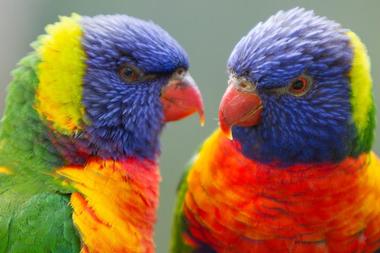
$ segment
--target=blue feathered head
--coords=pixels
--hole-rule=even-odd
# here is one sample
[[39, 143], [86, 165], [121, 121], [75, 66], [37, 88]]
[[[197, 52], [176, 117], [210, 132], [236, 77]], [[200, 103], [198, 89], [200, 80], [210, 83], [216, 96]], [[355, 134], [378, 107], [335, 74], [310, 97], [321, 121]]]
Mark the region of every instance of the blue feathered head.
[[[222, 100], [219, 113], [221, 129], [241, 144], [242, 152], [249, 158], [263, 162], [278, 162], [284, 164], [316, 162], [337, 162], [349, 155], [356, 155], [370, 149], [373, 132], [373, 123], [359, 129], [358, 125], [373, 118], [373, 103], [365, 104], [363, 111], [354, 101], [358, 97], [371, 101], [371, 82], [369, 74], [369, 67], [363, 67], [368, 60], [364, 47], [356, 36], [335, 22], [300, 8], [296, 8], [288, 11], [280, 11], [265, 22], [260, 23], [237, 43], [228, 61], [228, 68], [230, 73], [229, 86]], [[363, 119], [354, 120], [360, 110], [365, 115]], [[369, 76], [360, 83], [356, 80], [359, 75]], [[359, 86], [369, 88], [363, 94], [358, 91]]]
[[49, 126], [56, 131], [55, 137], [57, 145], [70, 162], [81, 162], [88, 156], [99, 156], [106, 159], [121, 159], [127, 157], [136, 157], [144, 159], [154, 159], [159, 152], [159, 135], [166, 122], [180, 119], [198, 111], [203, 117], [203, 105], [199, 90], [188, 72], [189, 65], [188, 56], [182, 47], [164, 30], [156, 24], [124, 15], [114, 15], [87, 17], [74, 16], [62, 17], [61, 21], [47, 28], [48, 35], [44, 36], [39, 50], [41, 55], [40, 76], [40, 84], [38, 90], [38, 110], [49, 122]]

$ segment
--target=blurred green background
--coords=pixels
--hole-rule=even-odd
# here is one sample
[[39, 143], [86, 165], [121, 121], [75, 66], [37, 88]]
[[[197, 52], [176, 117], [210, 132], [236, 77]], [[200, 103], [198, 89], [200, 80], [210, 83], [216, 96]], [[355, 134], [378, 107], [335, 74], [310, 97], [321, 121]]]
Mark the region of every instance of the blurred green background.
[[[9, 73], [18, 61], [22, 57], [30, 50], [29, 44], [40, 34], [44, 32], [44, 25], [57, 21], [57, 15], [68, 15], [73, 12], [85, 15], [110, 14], [120, 13], [152, 20], [160, 25], [179, 41], [187, 51], [190, 57], [192, 75], [199, 85], [204, 97], [207, 117], [206, 127], [200, 128], [196, 116], [180, 122], [169, 124], [163, 134], [162, 139], [161, 174], [162, 172], [161, 199], [156, 232], [157, 253], [168, 252], [169, 239], [172, 213], [175, 199], [175, 191], [186, 164], [201, 143], [213, 130], [217, 125], [217, 112], [219, 101], [226, 87], [226, 70], [225, 63], [235, 43], [255, 25], [281, 9], [287, 9], [297, 6], [315, 10], [317, 14], [326, 16], [339, 22], [345, 27], [349, 28], [356, 32], [366, 44], [372, 60], [372, 71], [375, 87], [375, 97], [378, 108], [380, 108], [380, 1], [375, 0], [357, 1], [283, 1], [268, 0], [264, 1], [243, 0], [229, 1], [216, 1], [196, 0], [180, 1], [136, 0], [132, 1], [122, 0], [67, 0], [63, 1], [45, 0], [0, 0], [0, 111], [2, 112], [6, 87], [11, 78]], [[378, 137], [374, 148], [380, 154], [380, 141]], [[376, 115], [379, 120], [380, 113]], [[380, 132], [378, 127], [377, 136]]]

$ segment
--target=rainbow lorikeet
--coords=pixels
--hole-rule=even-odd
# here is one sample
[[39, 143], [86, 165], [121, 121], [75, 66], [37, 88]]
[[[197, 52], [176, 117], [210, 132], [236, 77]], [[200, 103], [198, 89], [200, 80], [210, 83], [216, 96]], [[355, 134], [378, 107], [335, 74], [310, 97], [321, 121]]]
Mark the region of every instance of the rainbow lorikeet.
[[287, 11], [280, 11], [265, 22], [260, 23], [237, 43], [228, 61], [229, 85], [222, 99], [219, 110], [220, 129], [216, 130], [206, 141], [193, 161], [180, 186], [174, 226], [172, 252], [272, 253], [277, 252], [301, 253], [320, 252], [348, 253], [353, 252], [373, 252], [380, 248], [380, 160], [371, 150], [374, 135], [375, 115], [369, 61], [365, 47], [356, 35], [335, 22], [300, 8]]
[[13, 73], [13, 80], [9, 87], [5, 111], [0, 130], [0, 253], [89, 252], [93, 253], [136, 252], [154, 252], [153, 233], [159, 194], [158, 187], [160, 178], [157, 161], [159, 153], [159, 135], [166, 122], [180, 119], [198, 111], [203, 118], [203, 105], [199, 90], [188, 72], [188, 58], [184, 50], [168, 33], [153, 23], [122, 15], [84, 17], [74, 14], [70, 17], [62, 17], [59, 22], [47, 27], [47, 34], [40, 37], [33, 45], [35, 50], [21, 61], [18, 67]]

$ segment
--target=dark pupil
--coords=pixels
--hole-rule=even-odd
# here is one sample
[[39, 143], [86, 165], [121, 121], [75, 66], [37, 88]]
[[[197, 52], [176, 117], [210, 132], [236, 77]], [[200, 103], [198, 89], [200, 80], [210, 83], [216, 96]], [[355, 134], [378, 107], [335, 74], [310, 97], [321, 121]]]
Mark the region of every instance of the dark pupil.
[[298, 90], [299, 90], [303, 89], [304, 85], [304, 83], [300, 80], [298, 80], [294, 82], [293, 85], [293, 89]]
[[131, 77], [133, 74], [133, 70], [132, 69], [127, 67], [127, 68], [124, 69], [124, 75], [127, 77]]

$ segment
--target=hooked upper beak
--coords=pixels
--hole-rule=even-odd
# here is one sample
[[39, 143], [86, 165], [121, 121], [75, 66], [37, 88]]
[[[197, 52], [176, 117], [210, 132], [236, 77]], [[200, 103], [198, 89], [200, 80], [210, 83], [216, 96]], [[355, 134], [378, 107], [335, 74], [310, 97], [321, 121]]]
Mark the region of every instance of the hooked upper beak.
[[163, 107], [164, 117], [164, 121], [166, 122], [179, 120], [186, 117], [191, 115], [196, 112], [199, 114], [200, 119], [200, 123], [203, 127], [205, 120], [204, 109], [202, 97], [198, 87], [193, 79], [190, 74], [186, 71], [182, 69], [181, 73], [175, 72], [172, 76], [167, 85], [162, 88], [161, 95], [161, 102]]
[[255, 89], [249, 91], [243, 90], [246, 88], [242, 84], [246, 85], [247, 81], [242, 81], [238, 79], [234, 79], [230, 84], [222, 98], [219, 109], [219, 121], [220, 127], [223, 133], [230, 139], [232, 139], [232, 127], [236, 125], [246, 127], [257, 125], [260, 121], [263, 109], [262, 102], [260, 98]]

